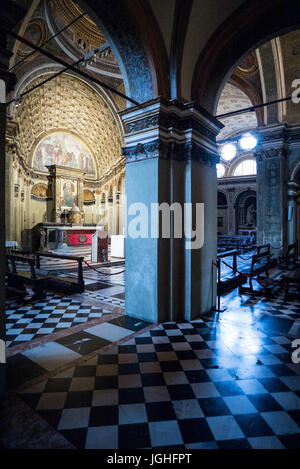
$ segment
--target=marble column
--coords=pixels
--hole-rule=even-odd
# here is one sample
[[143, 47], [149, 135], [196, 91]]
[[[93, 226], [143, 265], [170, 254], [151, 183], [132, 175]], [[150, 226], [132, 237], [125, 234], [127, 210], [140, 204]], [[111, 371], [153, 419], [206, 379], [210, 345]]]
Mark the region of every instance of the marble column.
[[284, 134], [284, 126], [275, 126], [260, 131], [260, 139], [261, 143], [256, 153], [257, 163], [257, 245], [271, 244], [271, 249], [274, 255], [279, 255], [285, 249], [287, 242], [287, 219], [286, 215], [287, 207], [286, 164], [287, 153], [285, 145]]
[[11, 152], [11, 146], [7, 144], [5, 159], [5, 179], [6, 183], [5, 202], [5, 217], [6, 235], [6, 239], [12, 241], [14, 240], [13, 233], [13, 229], [14, 211], [13, 207], [14, 197], [13, 170], [13, 156]]
[[[190, 320], [210, 311], [216, 306], [216, 272], [213, 266], [217, 250], [217, 187], [216, 164], [219, 160], [215, 140], [221, 126], [215, 119], [202, 109], [192, 104], [185, 105], [164, 101], [158, 98], [139, 107], [131, 108], [120, 112], [126, 129], [124, 154], [126, 159], [126, 196], [127, 200], [126, 215], [126, 314], [151, 322], [175, 321], [182, 319]], [[186, 237], [181, 237], [176, 223], [177, 215], [171, 211], [169, 223], [169, 234], [163, 233], [162, 218], [157, 216], [159, 204], [178, 205], [184, 214], [184, 204], [191, 204], [193, 209], [185, 218], [187, 224]], [[189, 231], [196, 228], [196, 221], [198, 221], [199, 236], [191, 249]], [[201, 205], [197, 214], [196, 203], [204, 205], [204, 224], [201, 216]], [[140, 234], [133, 236], [131, 230], [135, 223]], [[202, 229], [204, 234], [204, 245], [201, 242]]]
[[298, 239], [298, 233], [300, 222], [298, 210], [298, 204], [300, 193], [300, 187], [297, 183], [293, 182], [289, 182], [288, 185], [288, 212], [287, 210], [288, 216], [288, 244], [294, 244]]

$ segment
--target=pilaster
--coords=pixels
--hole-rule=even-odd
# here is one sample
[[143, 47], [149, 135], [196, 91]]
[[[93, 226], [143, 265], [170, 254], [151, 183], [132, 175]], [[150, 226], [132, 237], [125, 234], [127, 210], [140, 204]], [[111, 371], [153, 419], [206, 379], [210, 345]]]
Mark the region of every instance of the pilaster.
[[[212, 262], [216, 256], [217, 210], [217, 191], [216, 164], [219, 160], [215, 141], [221, 125], [203, 109], [191, 103], [184, 105], [173, 101], [169, 102], [157, 98], [138, 107], [128, 109], [120, 113], [126, 128], [124, 155], [126, 159], [127, 229], [133, 218], [131, 210], [137, 204], [144, 204], [145, 212], [139, 214], [142, 225], [148, 222], [147, 232], [137, 239], [132, 239], [127, 230], [126, 245], [126, 314], [150, 321], [157, 322], [184, 319], [191, 319], [211, 310], [215, 304], [215, 273]], [[189, 249], [188, 236], [177, 237], [174, 228], [174, 212], [170, 216], [170, 237], [163, 236], [161, 218], [155, 219], [158, 226], [159, 237], [151, 237], [151, 212], [153, 204], [166, 204], [170, 207], [174, 204], [179, 204], [184, 213], [184, 204], [191, 204], [193, 208], [189, 229], [195, 228], [196, 216], [196, 203], [204, 204], [204, 244], [194, 249]]]

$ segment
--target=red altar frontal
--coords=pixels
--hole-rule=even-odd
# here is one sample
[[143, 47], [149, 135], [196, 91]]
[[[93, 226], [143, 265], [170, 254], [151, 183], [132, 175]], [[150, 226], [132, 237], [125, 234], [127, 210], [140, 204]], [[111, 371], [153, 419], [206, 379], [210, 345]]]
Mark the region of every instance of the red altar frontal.
[[84, 229], [70, 230], [66, 229], [66, 242], [68, 246], [75, 246], [92, 245], [92, 237], [93, 235], [96, 231], [96, 229], [86, 229], [82, 228]]

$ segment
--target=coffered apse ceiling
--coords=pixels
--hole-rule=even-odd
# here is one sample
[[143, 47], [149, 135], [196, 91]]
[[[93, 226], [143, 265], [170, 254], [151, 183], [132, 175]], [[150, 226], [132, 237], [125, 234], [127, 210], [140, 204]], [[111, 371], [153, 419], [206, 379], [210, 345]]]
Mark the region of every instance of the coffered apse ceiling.
[[[32, 160], [35, 148], [42, 138], [53, 132], [62, 130], [81, 138], [90, 150], [97, 163], [98, 169], [96, 176], [100, 177], [111, 168], [112, 164], [121, 157], [121, 135], [115, 118], [106, 102], [102, 99], [96, 91], [79, 79], [71, 75], [63, 74], [37, 89], [24, 97], [22, 102], [16, 109], [14, 118], [18, 127], [16, 138], [19, 153], [24, 159], [28, 167], [32, 167]], [[24, 89], [34, 86], [45, 79], [45, 74], [32, 82]]]

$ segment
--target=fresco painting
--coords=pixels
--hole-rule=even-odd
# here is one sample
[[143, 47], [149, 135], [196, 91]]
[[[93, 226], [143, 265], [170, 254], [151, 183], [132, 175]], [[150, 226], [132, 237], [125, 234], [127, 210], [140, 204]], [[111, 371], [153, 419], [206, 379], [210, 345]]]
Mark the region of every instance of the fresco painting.
[[77, 205], [78, 204], [77, 195], [77, 189], [76, 184], [70, 181], [65, 181], [63, 184], [62, 188], [61, 201], [61, 206], [64, 207], [73, 207], [73, 205]]
[[85, 145], [77, 138], [72, 135], [64, 133], [54, 133], [42, 140], [38, 145], [35, 151], [33, 161], [33, 166], [36, 170], [48, 172], [47, 166], [54, 165], [59, 165], [83, 170], [89, 175], [95, 175], [95, 166], [91, 154]]

